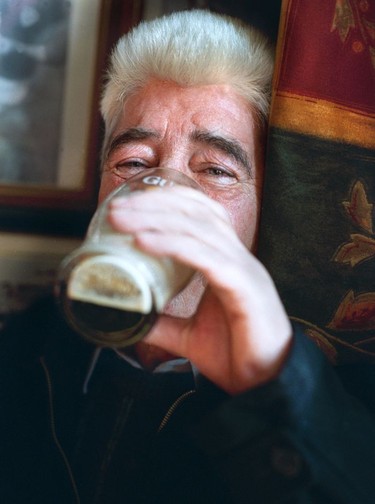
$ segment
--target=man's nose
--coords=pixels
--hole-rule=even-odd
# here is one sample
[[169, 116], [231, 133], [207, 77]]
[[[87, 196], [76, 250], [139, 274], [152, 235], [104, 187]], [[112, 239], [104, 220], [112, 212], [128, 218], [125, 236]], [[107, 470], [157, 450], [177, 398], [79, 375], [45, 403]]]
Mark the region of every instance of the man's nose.
[[176, 171], [188, 176], [191, 176], [191, 171], [189, 167], [189, 163], [188, 160], [182, 159], [180, 157], [176, 156], [172, 156], [167, 158], [161, 159], [157, 167], [164, 168]]
[[179, 149], [172, 150], [165, 155], [160, 157], [158, 165], [159, 168], [163, 168], [175, 171], [177, 173], [188, 177], [187, 179], [183, 177], [181, 178], [176, 177], [175, 182], [179, 182], [184, 185], [190, 186], [196, 189], [199, 187], [194, 179], [195, 179], [194, 174], [190, 166], [189, 161], [189, 157], [185, 153], [178, 150]]
[[187, 147], [185, 144], [185, 142], [175, 135], [175, 136], [171, 138], [167, 138], [161, 147], [159, 151], [159, 167], [162, 167], [178, 171], [185, 174], [189, 174], [189, 155]]

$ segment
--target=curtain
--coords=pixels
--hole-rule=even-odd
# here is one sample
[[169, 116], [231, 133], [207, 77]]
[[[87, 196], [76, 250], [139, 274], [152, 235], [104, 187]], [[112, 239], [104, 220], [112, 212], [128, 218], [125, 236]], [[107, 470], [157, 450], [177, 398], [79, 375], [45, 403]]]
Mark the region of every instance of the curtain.
[[304, 324], [308, 333], [336, 365], [360, 360], [375, 361], [375, 85], [375, 0], [283, 0], [277, 48], [277, 62], [274, 80], [258, 255], [271, 273], [290, 317]]

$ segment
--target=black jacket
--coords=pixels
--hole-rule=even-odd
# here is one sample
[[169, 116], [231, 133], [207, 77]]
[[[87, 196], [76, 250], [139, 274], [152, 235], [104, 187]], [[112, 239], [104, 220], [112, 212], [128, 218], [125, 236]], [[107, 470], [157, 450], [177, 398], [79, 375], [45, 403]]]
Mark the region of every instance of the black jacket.
[[375, 501], [375, 422], [373, 417], [375, 376], [374, 366], [365, 364], [334, 370], [317, 348], [296, 325], [294, 344], [287, 363], [277, 380], [235, 397], [228, 396], [202, 377], [196, 382], [190, 373], [151, 374], [131, 367], [110, 350], [102, 350], [84, 394], [83, 387], [95, 349], [71, 331], [56, 311], [53, 300], [45, 300], [31, 311], [12, 320], [0, 336], [0, 502], [6, 504], [92, 504], [147, 503], [210, 504], [231, 503], [272, 504], [276, 503], [371, 504]]

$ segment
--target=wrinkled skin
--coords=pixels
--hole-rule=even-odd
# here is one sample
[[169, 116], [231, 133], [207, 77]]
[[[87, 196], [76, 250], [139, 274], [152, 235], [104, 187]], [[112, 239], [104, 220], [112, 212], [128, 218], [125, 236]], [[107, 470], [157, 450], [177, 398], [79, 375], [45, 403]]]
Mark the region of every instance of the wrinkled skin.
[[169, 304], [148, 336], [134, 348], [137, 358], [149, 369], [173, 355], [189, 358], [205, 376], [230, 394], [237, 394], [276, 377], [282, 366], [291, 343], [291, 327], [270, 276], [250, 251], [254, 249], [259, 213], [259, 201], [263, 170], [263, 148], [260, 128], [248, 104], [232, 88], [222, 85], [210, 85], [185, 88], [163, 81], [151, 81], [127, 99], [120, 119], [112, 135], [104, 165], [99, 200], [103, 200], [115, 187], [140, 171], [157, 166], [170, 168], [185, 173], [200, 184], [202, 191], [180, 186], [135, 194], [126, 199], [116, 198], [109, 209], [109, 220], [117, 230], [133, 234], [138, 247], [156, 256], [169, 256], [194, 268], [198, 273], [188, 287]]

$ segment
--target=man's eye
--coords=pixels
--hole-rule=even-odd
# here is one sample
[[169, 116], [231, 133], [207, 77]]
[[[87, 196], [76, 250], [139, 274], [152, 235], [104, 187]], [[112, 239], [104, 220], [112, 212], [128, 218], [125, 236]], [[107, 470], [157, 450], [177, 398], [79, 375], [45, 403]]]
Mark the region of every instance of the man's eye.
[[132, 176], [149, 167], [147, 163], [143, 161], [137, 160], [129, 160], [116, 163], [112, 170], [114, 174], [121, 178], [128, 178]]
[[137, 160], [131, 160], [122, 162], [116, 164], [116, 168], [120, 169], [123, 168], [125, 169], [130, 168], [141, 168], [146, 166], [145, 162]]
[[224, 188], [235, 184], [238, 182], [238, 178], [235, 172], [227, 168], [218, 166], [204, 166], [194, 174], [199, 184], [203, 187]]
[[223, 177], [234, 178], [234, 175], [230, 172], [224, 169], [217, 167], [210, 167], [206, 169], [206, 173], [217, 177]]

